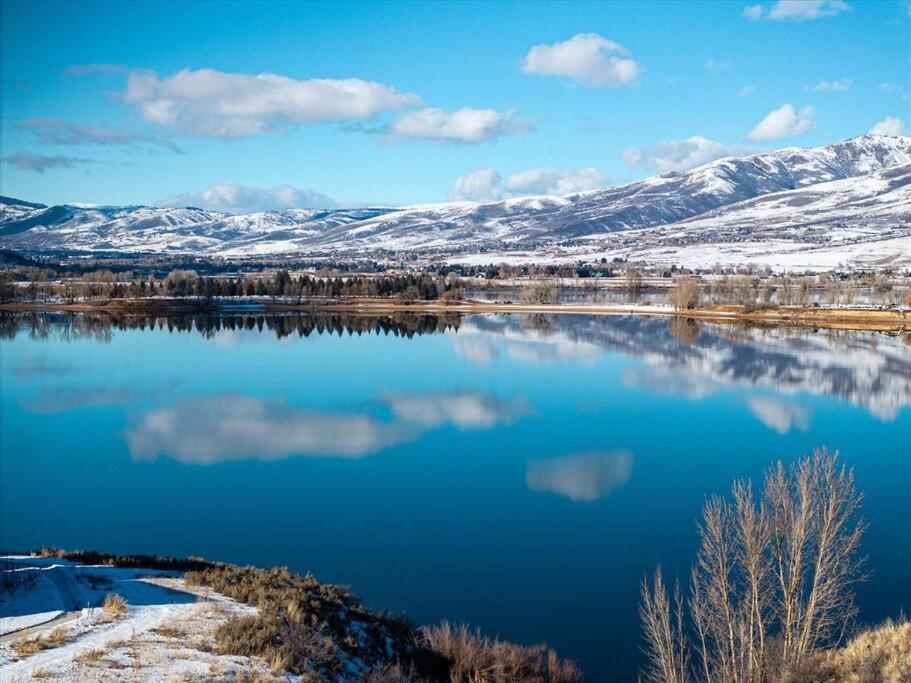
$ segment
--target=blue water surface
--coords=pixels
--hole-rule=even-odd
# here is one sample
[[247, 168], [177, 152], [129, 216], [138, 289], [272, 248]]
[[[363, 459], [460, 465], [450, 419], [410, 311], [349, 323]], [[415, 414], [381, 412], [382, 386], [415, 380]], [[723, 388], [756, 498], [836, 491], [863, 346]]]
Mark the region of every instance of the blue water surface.
[[758, 478], [778, 458], [790, 461], [821, 445], [837, 448], [855, 471], [869, 525], [863, 544], [873, 576], [856, 591], [862, 622], [871, 623], [911, 610], [911, 346], [902, 335], [737, 327], [641, 317], [487, 315], [458, 318], [337, 318], [240, 316], [109, 321], [82, 316], [47, 315], [5, 319], [0, 350], [0, 547], [17, 551], [48, 545], [115, 552], [202, 556], [228, 562], [286, 566], [328, 582], [348, 584], [371, 607], [406, 612], [415, 622], [462, 621], [509, 640], [546, 643], [579, 662], [590, 680], [633, 680], [641, 661], [637, 606], [640, 580], [657, 565], [685, 580], [697, 546], [695, 523], [706, 495], [726, 492], [735, 478]]

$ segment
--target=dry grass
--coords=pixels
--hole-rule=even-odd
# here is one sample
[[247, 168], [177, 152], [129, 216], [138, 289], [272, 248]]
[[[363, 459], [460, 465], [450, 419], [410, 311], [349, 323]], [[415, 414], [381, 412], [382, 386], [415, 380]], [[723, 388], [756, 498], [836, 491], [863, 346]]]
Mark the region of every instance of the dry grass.
[[150, 628], [150, 632], [161, 636], [168, 639], [172, 639], [185, 638], [188, 634], [187, 630], [173, 621], [168, 621], [170, 622], [163, 623], [156, 627]]
[[575, 683], [582, 680], [581, 672], [572, 662], [559, 659], [554, 651], [543, 645], [523, 646], [488, 638], [464, 625], [454, 626], [445, 621], [440, 626], [422, 629], [423, 640], [431, 650], [443, 656], [450, 662], [449, 677], [453, 683], [473, 683], [477, 681], [488, 683], [536, 682], [561, 683]]
[[96, 666], [104, 662], [105, 651], [101, 649], [90, 649], [74, 657], [74, 662], [88, 666]]
[[73, 640], [73, 636], [65, 629], [61, 627], [57, 627], [50, 632], [47, 636], [37, 636], [32, 638], [24, 637], [14, 640], [11, 644], [11, 648], [20, 658], [29, 656], [38, 652], [60, 646]]
[[36, 667], [31, 673], [32, 678], [37, 679], [43, 679], [55, 677], [55, 674], [49, 670], [43, 667]]
[[102, 604], [103, 612], [112, 619], [121, 619], [125, 617], [129, 610], [128, 606], [123, 597], [116, 593], [109, 593], [105, 598]]
[[815, 654], [794, 679], [808, 683], [865, 683], [869, 682], [888, 683], [911, 683], [911, 622], [906, 620], [897, 622], [891, 620], [878, 627], [861, 632], [844, 647]]

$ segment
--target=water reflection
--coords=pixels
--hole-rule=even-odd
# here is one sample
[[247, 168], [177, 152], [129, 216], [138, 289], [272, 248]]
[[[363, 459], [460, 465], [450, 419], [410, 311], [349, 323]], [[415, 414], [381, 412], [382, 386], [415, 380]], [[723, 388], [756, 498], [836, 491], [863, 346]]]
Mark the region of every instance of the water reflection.
[[[503, 360], [540, 365], [565, 363], [593, 365], [611, 351], [642, 359], [641, 366], [628, 368], [622, 379], [626, 386], [699, 399], [731, 386], [754, 386], [784, 392], [836, 396], [863, 407], [882, 420], [893, 420], [901, 408], [911, 404], [911, 337], [907, 334], [841, 331], [816, 331], [807, 329], [700, 323], [692, 320], [618, 316], [568, 315], [510, 315], [456, 316], [410, 315], [379, 316], [300, 314], [267, 315], [242, 313], [226, 315], [124, 316], [77, 314], [0, 314], [0, 338], [12, 339], [22, 332], [36, 340], [50, 339], [110, 341], [114, 331], [153, 329], [197, 333], [223, 346], [235, 346], [268, 331], [279, 338], [307, 337], [313, 334], [409, 336], [444, 333], [450, 337], [454, 352], [473, 365], [490, 365]], [[761, 401], [749, 406], [756, 416], [777, 431], [803, 428], [809, 418], [790, 407], [791, 418], [782, 418], [782, 409]], [[14, 369], [21, 376], [62, 373], [66, 368], [41, 367], [41, 361]]]
[[792, 402], [780, 400], [763, 396], [754, 396], [746, 399], [746, 404], [757, 419], [771, 429], [781, 434], [789, 433], [792, 428], [802, 431], [808, 431], [810, 424], [810, 409]]
[[279, 338], [292, 336], [307, 337], [313, 334], [389, 334], [406, 337], [459, 329], [460, 316], [413, 315], [371, 316], [362, 315], [289, 313], [283, 314], [240, 313], [234, 314], [214, 313], [160, 315], [118, 315], [103, 313], [0, 313], [0, 339], [13, 339], [21, 332], [36, 340], [48, 339], [53, 335], [62, 340], [69, 341], [88, 339], [104, 342], [111, 341], [113, 331], [165, 329], [169, 332], [197, 332], [208, 338], [229, 339], [229, 333], [245, 330], [269, 331]]
[[614, 490], [628, 481], [632, 473], [633, 456], [626, 451], [612, 452], [595, 451], [549, 459], [530, 460], [527, 464], [526, 483], [530, 490], [554, 493], [566, 497], [575, 502], [591, 502], [607, 496]]
[[451, 425], [461, 430], [487, 429], [510, 424], [531, 410], [529, 403], [521, 398], [512, 400], [475, 392], [437, 393], [423, 394], [387, 394], [379, 403], [393, 415], [390, 421], [366, 412], [318, 411], [295, 409], [280, 399], [260, 399], [232, 394], [183, 398], [173, 406], [151, 409], [140, 414], [126, 430], [125, 439], [131, 456], [137, 460], [149, 460], [163, 455], [187, 464], [212, 464], [253, 458], [268, 461], [303, 455], [328, 457], [359, 458], [420, 437], [427, 430]]
[[[648, 388], [656, 392], [700, 399], [729, 386], [750, 386], [774, 389], [780, 392], [835, 396], [864, 407], [881, 420], [894, 420], [900, 409], [911, 404], [911, 348], [907, 334], [843, 331], [819, 331], [789, 327], [764, 327], [704, 323], [694, 326], [660, 318], [569, 315], [553, 315], [553, 331], [544, 333], [526, 328], [519, 316], [477, 316], [465, 319], [454, 338], [454, 350], [461, 355], [468, 344], [473, 353], [464, 358], [477, 363], [479, 357], [496, 359], [502, 349], [512, 358], [536, 363], [573, 361], [594, 362], [607, 352], [616, 351], [642, 359], [645, 366], [628, 370], [623, 379], [627, 386]], [[768, 419], [769, 407], [761, 405], [757, 412]], [[485, 355], [478, 354], [477, 347], [483, 343], [489, 345]], [[792, 422], [797, 427], [805, 423], [804, 417]]]

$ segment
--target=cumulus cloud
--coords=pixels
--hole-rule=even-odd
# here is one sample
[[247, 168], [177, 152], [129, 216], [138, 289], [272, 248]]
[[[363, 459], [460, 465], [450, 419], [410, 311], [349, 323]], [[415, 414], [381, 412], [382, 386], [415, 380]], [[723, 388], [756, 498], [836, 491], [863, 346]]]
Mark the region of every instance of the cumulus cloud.
[[641, 65], [630, 57], [627, 49], [615, 42], [593, 33], [586, 33], [577, 35], [565, 41], [550, 45], [542, 44], [532, 47], [522, 62], [522, 71], [529, 74], [566, 77], [577, 83], [598, 88], [623, 85], [634, 81], [641, 71]]
[[849, 78], [841, 78], [843, 79], [830, 81], [826, 80], [820, 80], [815, 86], [804, 88], [806, 89], [819, 92], [820, 91], [845, 91], [850, 90], [853, 80]]
[[526, 472], [526, 485], [530, 490], [548, 492], [564, 496], [575, 502], [591, 502], [604, 497], [628, 481], [632, 473], [633, 459], [631, 454], [623, 451], [615, 452], [593, 451], [557, 458], [533, 460], [528, 462]]
[[780, 21], [799, 21], [810, 20], [837, 15], [849, 9], [848, 4], [842, 0], [778, 0], [769, 10], [768, 15], [770, 19]]
[[314, 208], [329, 209], [338, 207], [338, 203], [330, 197], [314, 190], [302, 189], [289, 185], [281, 185], [269, 188], [262, 188], [231, 183], [220, 183], [195, 193], [183, 193], [172, 195], [155, 203], [161, 207], [193, 207], [236, 214], [243, 214], [290, 208]]
[[490, 428], [500, 424], [512, 424], [516, 419], [530, 413], [530, 405], [524, 399], [506, 400], [492, 395], [475, 392], [460, 392], [456, 393], [436, 393], [415, 395], [397, 394], [392, 393], [385, 396], [385, 401], [397, 418], [406, 422], [427, 428], [450, 424], [464, 430]]
[[354, 78], [299, 80], [269, 73], [254, 75], [223, 72], [211, 69], [184, 69], [170, 77], [160, 78], [155, 72], [147, 70], [130, 72], [122, 100], [136, 108], [145, 121], [190, 136], [234, 139], [279, 131], [296, 124], [370, 119], [382, 112], [400, 109], [420, 102], [418, 97], [383, 84]]
[[898, 136], [908, 135], [910, 133], [901, 119], [897, 117], [888, 116], [876, 124], [870, 129], [869, 134], [877, 135]]
[[536, 126], [533, 121], [521, 118], [515, 110], [500, 112], [490, 109], [463, 108], [453, 112], [449, 112], [434, 108], [426, 108], [421, 110], [402, 114], [389, 128], [387, 136], [388, 141], [425, 140], [474, 144], [496, 140], [507, 135], [530, 132]]
[[573, 169], [540, 168], [528, 170], [511, 175], [504, 181], [498, 172], [488, 168], [474, 170], [456, 180], [448, 198], [453, 201], [494, 201], [514, 197], [536, 195], [547, 195], [560, 196], [604, 187], [607, 183], [605, 176], [595, 168]]
[[757, 90], [757, 87], [753, 85], [748, 85], [742, 87], [738, 93], [739, 96], [742, 97], [748, 96]]
[[451, 201], [485, 201], [496, 200], [504, 198], [504, 191], [501, 183], [502, 179], [499, 173], [489, 168], [474, 169], [462, 177], [457, 178], [448, 196]]
[[802, 431], [807, 431], [809, 427], [810, 411], [806, 408], [800, 405], [767, 397], [756, 396], [748, 398], [746, 402], [753, 415], [769, 428], [781, 434], [785, 434], [794, 429]]
[[531, 195], [554, 195], [561, 196], [596, 189], [605, 186], [607, 181], [603, 174], [597, 169], [590, 167], [581, 169], [536, 168], [514, 174], [508, 177], [505, 184], [507, 190], [512, 196]]
[[746, 6], [743, 10], [742, 16], [750, 20], [754, 21], [760, 19], [763, 15], [764, 11], [764, 7], [760, 4]]
[[19, 152], [2, 158], [2, 161], [22, 170], [33, 171], [39, 173], [44, 173], [47, 169], [64, 168], [72, 168], [78, 165], [92, 162], [94, 160], [82, 158], [62, 155], [48, 156], [37, 154]]
[[628, 165], [646, 168], [662, 173], [689, 169], [709, 162], [722, 157], [748, 154], [750, 150], [743, 148], [733, 147], [699, 136], [692, 136], [684, 139], [657, 142], [653, 145], [630, 148], [623, 152], [622, 157]]
[[44, 144], [65, 145], [134, 146], [149, 145], [163, 148], [178, 153], [183, 152], [175, 143], [157, 137], [134, 132], [116, 127], [80, 125], [53, 118], [26, 119], [16, 124], [17, 128], [29, 132], [37, 142]]
[[810, 107], [806, 107], [799, 112], [790, 104], [786, 104], [771, 112], [745, 137], [749, 140], [756, 141], [775, 141], [802, 135], [813, 127], [812, 115], [814, 110]]

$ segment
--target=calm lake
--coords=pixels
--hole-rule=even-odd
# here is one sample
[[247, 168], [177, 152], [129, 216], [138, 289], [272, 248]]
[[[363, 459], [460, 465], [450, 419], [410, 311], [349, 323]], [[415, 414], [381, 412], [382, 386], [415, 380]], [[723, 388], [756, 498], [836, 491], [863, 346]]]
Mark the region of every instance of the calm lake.
[[777, 458], [793, 459], [822, 444], [837, 449], [855, 470], [869, 527], [863, 543], [873, 575], [856, 593], [864, 623], [911, 611], [911, 348], [908, 335], [753, 328], [640, 317], [562, 315], [375, 318], [247, 315], [137, 319], [115, 323], [93, 316], [44, 315], [1, 318], [0, 331], [0, 546], [11, 551], [50, 545], [125, 553], [192, 555], [238, 563], [288, 566], [328, 582], [346, 583], [371, 607], [405, 612], [417, 623], [458, 620], [517, 642], [546, 642], [580, 663], [590, 680], [633, 680], [640, 661], [637, 607], [640, 580], [660, 562], [666, 574], [686, 577], [696, 550], [695, 522], [706, 494], [727, 492], [734, 478], [757, 477]]

